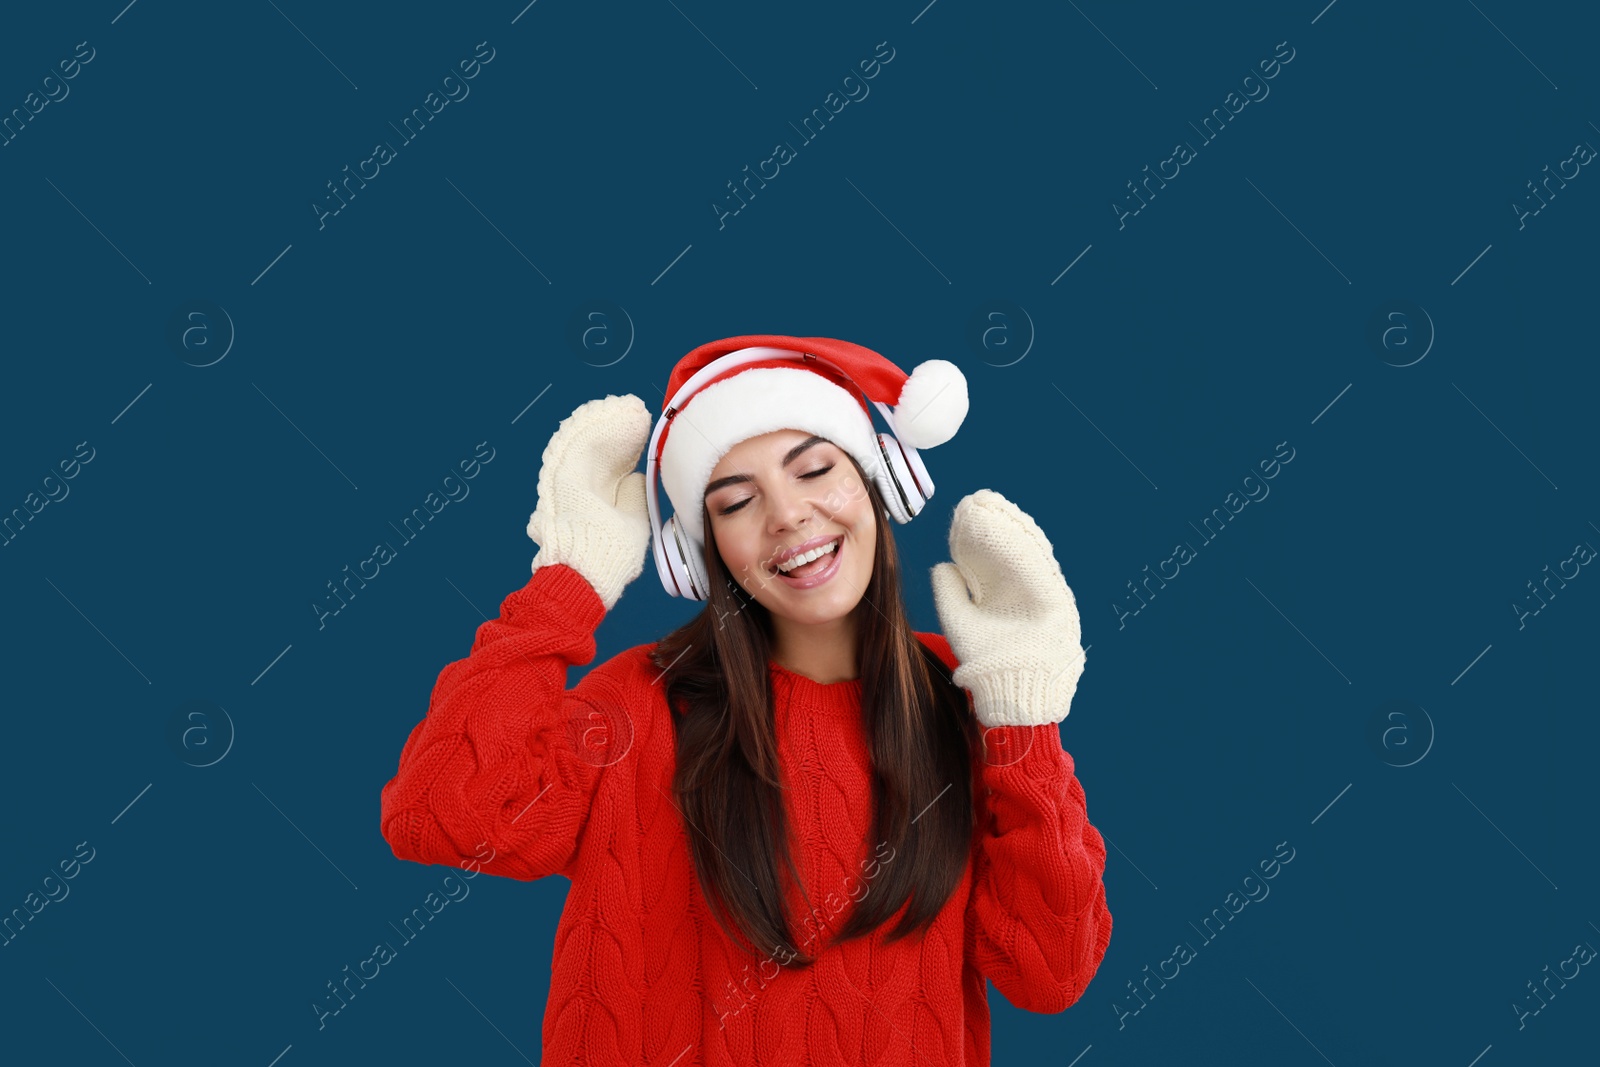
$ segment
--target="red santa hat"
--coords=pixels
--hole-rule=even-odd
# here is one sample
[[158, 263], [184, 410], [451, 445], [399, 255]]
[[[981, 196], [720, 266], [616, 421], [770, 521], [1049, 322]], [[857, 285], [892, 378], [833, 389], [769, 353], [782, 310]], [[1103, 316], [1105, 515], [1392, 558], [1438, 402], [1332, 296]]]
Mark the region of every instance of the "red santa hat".
[[[870, 477], [882, 463], [868, 401], [878, 406], [896, 440], [910, 449], [932, 448], [951, 439], [968, 413], [967, 379], [955, 364], [939, 358], [918, 363], [910, 375], [878, 353], [858, 344], [829, 338], [776, 335], [743, 335], [703, 344], [678, 361], [668, 380], [656, 457], [659, 476], [680, 528], [702, 546], [706, 542], [702, 514], [705, 487], [721, 457], [745, 439], [780, 429], [800, 430], [823, 436], [849, 453]], [[753, 360], [712, 375], [674, 408], [673, 401], [691, 378], [718, 359], [736, 353]]]

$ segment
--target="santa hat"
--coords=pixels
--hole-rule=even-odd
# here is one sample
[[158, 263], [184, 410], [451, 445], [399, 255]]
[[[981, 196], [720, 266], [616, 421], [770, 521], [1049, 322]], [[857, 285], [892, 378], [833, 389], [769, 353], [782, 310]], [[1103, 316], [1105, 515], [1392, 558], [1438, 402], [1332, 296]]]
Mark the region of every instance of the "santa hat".
[[[772, 431], [791, 428], [823, 436], [849, 453], [869, 476], [882, 464], [868, 402], [889, 406], [884, 415], [894, 437], [908, 449], [932, 448], [952, 438], [968, 412], [967, 381], [957, 365], [942, 359], [924, 360], [909, 374], [874, 350], [849, 342], [828, 338], [746, 334], [701, 345], [680, 360], [669, 377], [662, 411], [668, 422], [658, 439], [657, 464], [661, 482], [680, 528], [699, 545], [706, 543], [702, 515], [705, 488], [719, 460], [741, 441]], [[717, 374], [673, 410], [671, 401], [693, 376], [717, 359], [736, 352], [759, 358]], [[840, 369], [797, 357], [796, 353], [807, 353]]]

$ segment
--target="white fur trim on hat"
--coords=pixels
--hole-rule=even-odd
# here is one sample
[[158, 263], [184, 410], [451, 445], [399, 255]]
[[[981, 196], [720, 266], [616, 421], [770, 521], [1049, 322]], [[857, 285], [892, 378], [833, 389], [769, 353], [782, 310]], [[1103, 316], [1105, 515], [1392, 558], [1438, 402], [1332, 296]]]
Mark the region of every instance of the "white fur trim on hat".
[[786, 428], [821, 435], [851, 454], [870, 477], [877, 465], [875, 431], [865, 409], [853, 395], [810, 369], [757, 367], [702, 389], [673, 419], [662, 452], [658, 473], [680, 528], [700, 546], [706, 544], [702, 515], [704, 491], [718, 462], [733, 447], [748, 438]]
[[894, 426], [896, 438], [906, 446], [917, 450], [939, 446], [952, 438], [968, 413], [969, 405], [966, 377], [954, 363], [941, 359], [931, 359], [916, 366], [902, 388], [895, 411]]

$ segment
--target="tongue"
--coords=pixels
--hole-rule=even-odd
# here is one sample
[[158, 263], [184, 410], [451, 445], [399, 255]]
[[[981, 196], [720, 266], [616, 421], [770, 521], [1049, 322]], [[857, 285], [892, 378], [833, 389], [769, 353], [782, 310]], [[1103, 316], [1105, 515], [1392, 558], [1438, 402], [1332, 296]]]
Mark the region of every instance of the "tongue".
[[835, 549], [812, 561], [786, 572], [786, 576], [792, 578], [801, 578], [813, 575], [824, 569], [831, 563], [832, 557], [837, 550]]

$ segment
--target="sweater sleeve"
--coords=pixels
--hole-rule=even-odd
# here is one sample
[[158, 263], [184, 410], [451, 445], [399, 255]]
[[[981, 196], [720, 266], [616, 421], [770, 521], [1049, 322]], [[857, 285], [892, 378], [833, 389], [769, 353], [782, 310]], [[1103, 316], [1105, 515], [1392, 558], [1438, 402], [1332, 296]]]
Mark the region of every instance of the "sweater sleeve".
[[401, 751], [397, 774], [381, 788], [381, 832], [397, 858], [430, 864], [476, 865], [487, 873], [526, 881], [569, 871], [600, 778], [632, 741], [631, 728], [614, 659], [588, 672], [573, 691], [565, 689], [567, 667], [589, 663], [596, 651], [593, 633], [606, 611], [598, 594], [577, 571], [563, 564], [534, 571], [526, 585], [504, 598], [498, 618], [480, 624], [469, 657], [449, 663], [437, 676], [426, 717], [412, 729]]
[[1029, 1012], [1054, 1013], [1065, 1010], [1081, 997], [1107, 951], [1113, 924], [1102, 884], [1107, 852], [1101, 835], [1088, 821], [1084, 791], [1074, 772], [1074, 761], [1062, 746], [1057, 724], [1027, 727], [1011, 726], [986, 730], [982, 750], [975, 754], [975, 805], [978, 815], [973, 854], [973, 885], [967, 908], [968, 952], [979, 970], [1014, 1006]]

